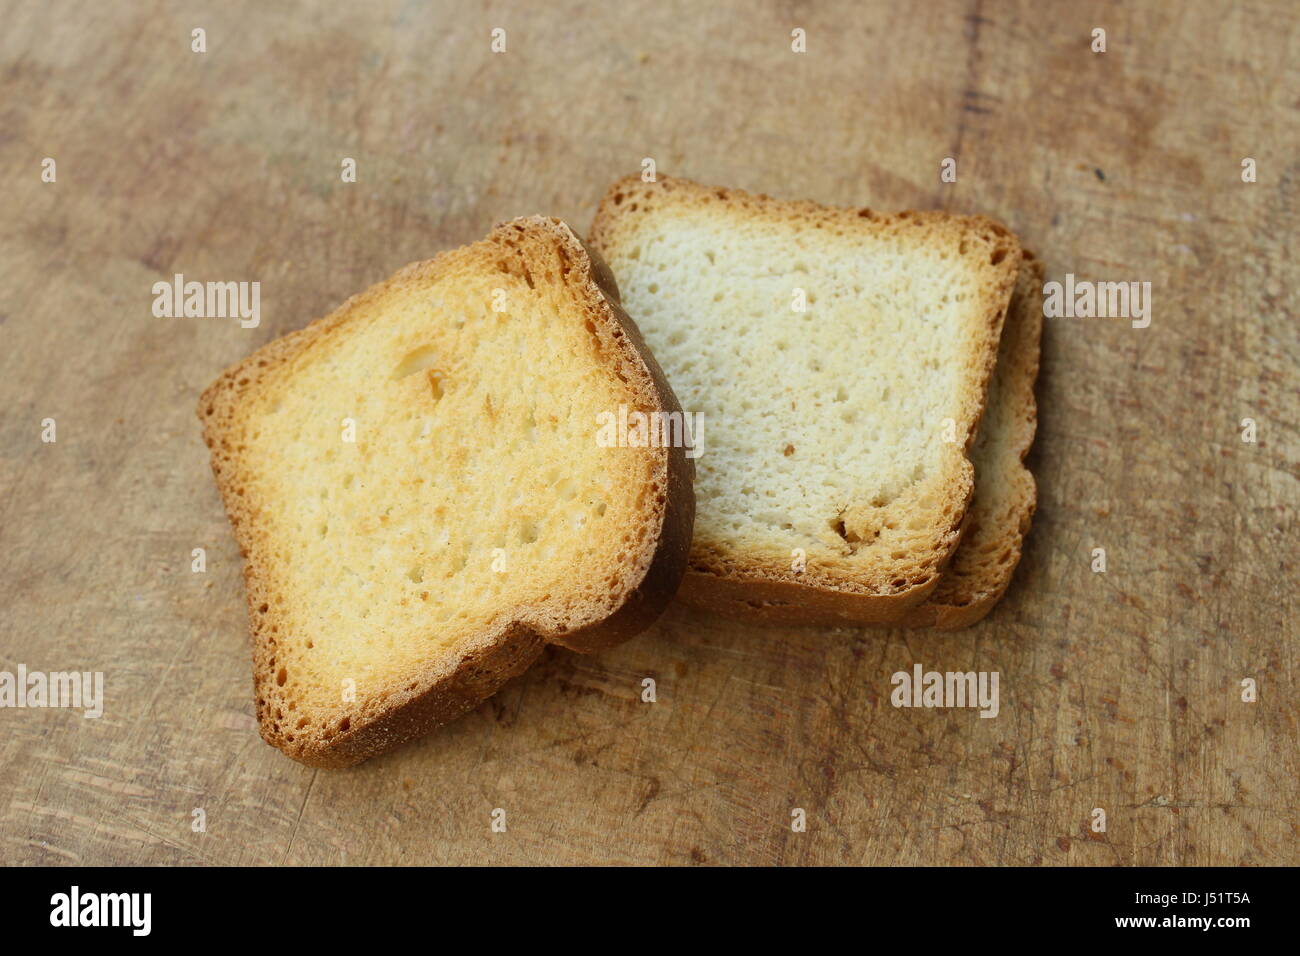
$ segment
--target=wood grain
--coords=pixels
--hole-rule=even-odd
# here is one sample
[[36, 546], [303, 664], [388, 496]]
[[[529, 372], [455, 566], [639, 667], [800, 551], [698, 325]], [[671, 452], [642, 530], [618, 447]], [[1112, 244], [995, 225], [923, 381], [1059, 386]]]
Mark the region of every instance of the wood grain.
[[[97, 721], [67, 710], [0, 710], [0, 863], [173, 864], [293, 863], [1296, 864], [1298, 846], [1296, 596], [1300, 461], [1296, 268], [1300, 47], [1294, 6], [1281, 2], [1079, 5], [1031, 3], [492, 4], [472, 12], [450, 2], [276, 6], [242, 1], [194, 8], [159, 3], [4, 3], [0, 51], [0, 402], [0, 670], [103, 670], [107, 701]], [[1153, 323], [1140, 331], [1121, 319], [1047, 321], [1035, 469], [1041, 506], [1014, 586], [987, 621], [961, 634], [750, 629], [674, 607], [656, 628], [619, 649], [586, 659], [558, 650], [482, 708], [439, 734], [347, 772], [313, 771], [287, 760], [256, 737], [238, 554], [218, 501], [193, 413], [194, 398], [221, 368], [415, 259], [481, 237], [495, 221], [531, 212], [561, 215], [584, 232], [605, 185], [650, 156], [665, 173], [826, 203], [980, 211], [1006, 221], [1045, 260], [1049, 276], [1153, 282]], [[998, 670], [1002, 714], [892, 708], [890, 675], [917, 662], [938, 670]], [[263, 324], [247, 331], [231, 320], [154, 318], [151, 285], [178, 272], [199, 280], [260, 281]], [[207, 548], [208, 573], [190, 573], [193, 547]], [[342, 158], [357, 158], [359, 182], [340, 182]], [[1108, 573], [1090, 572], [1092, 548], [1107, 548]], [[1258, 160], [1258, 183], [1240, 181], [1242, 157]], [[1259, 681], [1258, 703], [1239, 701], [1244, 677]], [[507, 29], [507, 53], [490, 53], [490, 30]], [[208, 53], [190, 52], [192, 28], [207, 29]], [[943, 158], [957, 158], [958, 182], [939, 182]], [[1258, 421], [1258, 444], [1240, 441], [1242, 418]], [[639, 700], [645, 676], [658, 681], [658, 703]], [[807, 54], [790, 52], [793, 28], [807, 30]], [[790, 831], [793, 807], [808, 811], [808, 832]], [[1096, 26], [1108, 30], [1107, 53], [1088, 49]], [[489, 832], [495, 807], [507, 810], [508, 832]], [[57, 183], [40, 182], [45, 156], [57, 159]], [[40, 442], [45, 417], [57, 419], [58, 442]], [[1095, 807], [1109, 816], [1105, 834], [1088, 828]], [[206, 810], [207, 832], [191, 831], [193, 809]]]

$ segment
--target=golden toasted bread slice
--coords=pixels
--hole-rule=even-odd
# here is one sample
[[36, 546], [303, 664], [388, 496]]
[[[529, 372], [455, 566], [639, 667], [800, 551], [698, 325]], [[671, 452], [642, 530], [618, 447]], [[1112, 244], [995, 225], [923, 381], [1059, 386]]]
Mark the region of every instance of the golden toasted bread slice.
[[675, 397], [619, 302], [613, 278], [561, 221], [536, 217], [501, 224], [484, 240], [405, 268], [304, 329], [270, 343], [225, 373], [204, 393], [198, 409], [219, 487], [243, 554], [254, 651], [257, 712], [264, 738], [297, 760], [316, 766], [342, 766], [380, 753], [468, 710], [530, 664], [548, 642], [585, 652], [623, 640], [652, 622], [675, 591], [685, 565], [693, 518], [692, 465], [681, 447], [631, 447], [598, 442], [598, 417], [625, 407], [649, 414], [679, 411]]

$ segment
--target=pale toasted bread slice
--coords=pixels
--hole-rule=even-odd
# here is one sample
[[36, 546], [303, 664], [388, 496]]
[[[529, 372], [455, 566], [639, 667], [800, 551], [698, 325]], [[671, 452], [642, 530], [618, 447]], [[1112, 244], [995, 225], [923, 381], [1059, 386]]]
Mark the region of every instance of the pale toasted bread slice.
[[484, 240], [407, 267], [302, 330], [270, 343], [224, 374], [205, 392], [198, 408], [217, 480], [243, 554], [254, 651], [257, 714], [265, 740], [314, 767], [343, 766], [380, 753], [468, 710], [532, 662], [547, 642], [586, 652], [623, 640], [652, 622], [675, 591], [685, 565], [693, 518], [692, 465], [681, 447], [601, 447], [597, 416], [626, 406], [646, 413], [678, 411], [676, 399], [623, 309], [608, 271], [559, 220], [532, 217], [500, 225]]
[[611, 186], [593, 222], [590, 241], [615, 272], [629, 312], [636, 318], [688, 412], [702, 414], [709, 436], [696, 463], [698, 515], [689, 568], [679, 595], [686, 601], [744, 618], [775, 623], [867, 624], [896, 621], [931, 594], [957, 543], [973, 487], [973, 468], [967, 456], [983, 407], [1005, 311], [1022, 256], [1018, 241], [1003, 226], [986, 218], [919, 212], [888, 214], [785, 201], [668, 178], [650, 184], [633, 177]]
[[997, 363], [990, 381], [987, 406], [971, 455], [975, 468], [975, 490], [960, 544], [934, 592], [899, 623], [908, 627], [932, 626], [947, 630], [968, 626], [983, 618], [1005, 593], [1020, 558], [1023, 541], [1028, 532], [1036, 504], [1036, 484], [1024, 461], [1035, 436], [1037, 415], [1034, 387], [1039, 365], [1044, 271], [1041, 263], [1026, 251], [1002, 333]]

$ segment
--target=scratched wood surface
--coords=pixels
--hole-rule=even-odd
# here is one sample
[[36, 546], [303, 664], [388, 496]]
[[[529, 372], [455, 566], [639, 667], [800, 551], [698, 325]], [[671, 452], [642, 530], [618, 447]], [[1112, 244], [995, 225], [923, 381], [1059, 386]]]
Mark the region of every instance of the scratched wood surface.
[[[0, 710], [0, 862], [150, 864], [308, 863], [1297, 864], [1297, 507], [1300, 503], [1296, 230], [1300, 168], [1300, 42], [1294, 5], [957, 3], [561, 4], [556, 5], [159, 3], [0, 3], [0, 337], [0, 669], [104, 671], [103, 717], [62, 710]], [[586, 229], [604, 186], [646, 157], [666, 173], [826, 203], [984, 212], [1007, 221], [1046, 262], [1050, 277], [1152, 282], [1152, 325], [1084, 319], [1048, 321], [1040, 386], [1039, 513], [1012, 591], [985, 622], [961, 634], [752, 629], [673, 607], [651, 632], [598, 657], [557, 651], [475, 713], [424, 740], [346, 772], [310, 771], [268, 747], [256, 736], [238, 555], [214, 488], [193, 412], [196, 394], [226, 365], [411, 261], [480, 237], [498, 219], [541, 211]], [[921, 662], [927, 669], [999, 671], [1002, 713], [892, 708], [890, 675]], [[179, 272], [192, 279], [261, 282], [262, 323], [153, 317], [151, 285]], [[208, 573], [190, 572], [193, 547], [207, 548]], [[357, 159], [358, 183], [341, 183], [342, 158]], [[643, 677], [657, 679], [658, 702], [639, 701]], [[957, 183], [939, 182], [943, 158], [957, 159]], [[1257, 160], [1258, 183], [1241, 182], [1242, 158]], [[1107, 53], [1089, 50], [1093, 28], [1107, 29]], [[1241, 702], [1242, 678], [1258, 681], [1258, 702]], [[490, 833], [489, 814], [506, 809], [508, 832]], [[1089, 570], [1094, 547], [1107, 549], [1107, 573]], [[492, 28], [506, 29], [506, 53], [490, 52]], [[57, 420], [57, 443], [39, 440], [44, 418]], [[790, 51], [792, 29], [806, 30], [807, 53]], [[792, 808], [807, 811], [807, 832], [791, 832]], [[193, 28], [206, 29], [207, 53], [191, 52]], [[57, 182], [40, 181], [43, 158], [56, 159]], [[1257, 421], [1257, 444], [1239, 438], [1245, 417]], [[1107, 811], [1105, 833], [1089, 828], [1095, 807]]]

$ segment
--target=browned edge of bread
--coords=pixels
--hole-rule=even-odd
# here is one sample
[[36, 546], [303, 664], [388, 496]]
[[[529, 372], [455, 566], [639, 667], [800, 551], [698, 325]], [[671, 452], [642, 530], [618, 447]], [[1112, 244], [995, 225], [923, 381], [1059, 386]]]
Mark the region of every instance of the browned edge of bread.
[[873, 592], [854, 581], [789, 570], [782, 571], [756, 566], [720, 565], [698, 546], [694, 549], [678, 595], [682, 602], [749, 623], [767, 625], [854, 626], [895, 623], [936, 590], [943, 570], [960, 543], [965, 515], [974, 492], [974, 469], [968, 457], [983, 410], [1005, 314], [1020, 267], [1022, 251], [1017, 237], [1001, 223], [988, 217], [908, 210], [884, 214], [868, 208], [836, 208], [804, 200], [783, 200], [738, 189], [708, 186], [684, 179], [661, 175], [651, 184], [632, 174], [608, 186], [589, 231], [589, 240], [598, 253], [607, 244], [624, 202], [634, 203], [656, 193], [684, 193], [693, 202], [733, 204], [758, 214], [858, 228], [864, 219], [890, 228], [951, 228], [987, 247], [995, 271], [994, 286], [983, 319], [985, 334], [974, 377], [956, 427], [964, 457], [952, 488], [949, 524], [941, 532], [942, 558], [923, 582], [907, 582], [886, 592]]
[[[1034, 390], [1039, 369], [1043, 314], [1042, 308], [1043, 264], [1027, 249], [1008, 313], [994, 373], [1015, 426], [1010, 449], [1017, 455], [1013, 473], [976, 474], [976, 494], [968, 514], [964, 538], [936, 590], [927, 601], [915, 607], [899, 624], [906, 627], [933, 627], [946, 631], [970, 626], [985, 617], [1007, 590], [1019, 561], [1024, 540], [1029, 531], [1036, 506], [1036, 481], [1024, 462], [1033, 443], [1037, 426], [1037, 406]], [[987, 497], [981, 493], [987, 482], [1012, 483], [1016, 494], [1009, 514], [993, 514]], [[981, 557], [991, 550], [1006, 556], [1001, 563], [991, 565]]]
[[[464, 642], [454, 667], [433, 663], [413, 690], [394, 693], [381, 711], [352, 720], [347, 728], [329, 738], [288, 741], [278, 726], [265, 692], [275, 680], [272, 636], [264, 630], [267, 605], [274, 598], [265, 587], [261, 553], [252, 530], [251, 515], [238, 487], [236, 450], [230, 447], [228, 428], [243, 396], [263, 379], [328, 336], [345, 333], [348, 320], [382, 298], [391, 286], [437, 274], [441, 260], [463, 251], [451, 250], [433, 259], [410, 264], [387, 279], [348, 299], [328, 316], [269, 343], [224, 372], [203, 393], [197, 408], [215, 477], [245, 563], [244, 574], [253, 650], [257, 715], [263, 739], [310, 767], [344, 767], [387, 751], [469, 711], [525, 670], [549, 642], [584, 653], [615, 645], [649, 626], [670, 602], [687, 564], [694, 517], [694, 465], [683, 448], [646, 449], [661, 456], [655, 476], [663, 492], [653, 501], [660, 531], [630, 563], [646, 569], [615, 612], [569, 633], [551, 632], [535, 620], [498, 622], [493, 628]], [[498, 224], [480, 244], [496, 244], [499, 259], [526, 271], [526, 241], [556, 243], [566, 282], [582, 282], [587, 303], [587, 318], [603, 352], [617, 363], [616, 371], [639, 391], [639, 400], [646, 411], [681, 412], [677, 400], [636, 326], [620, 307], [617, 286], [607, 266], [559, 219], [532, 216]]]

